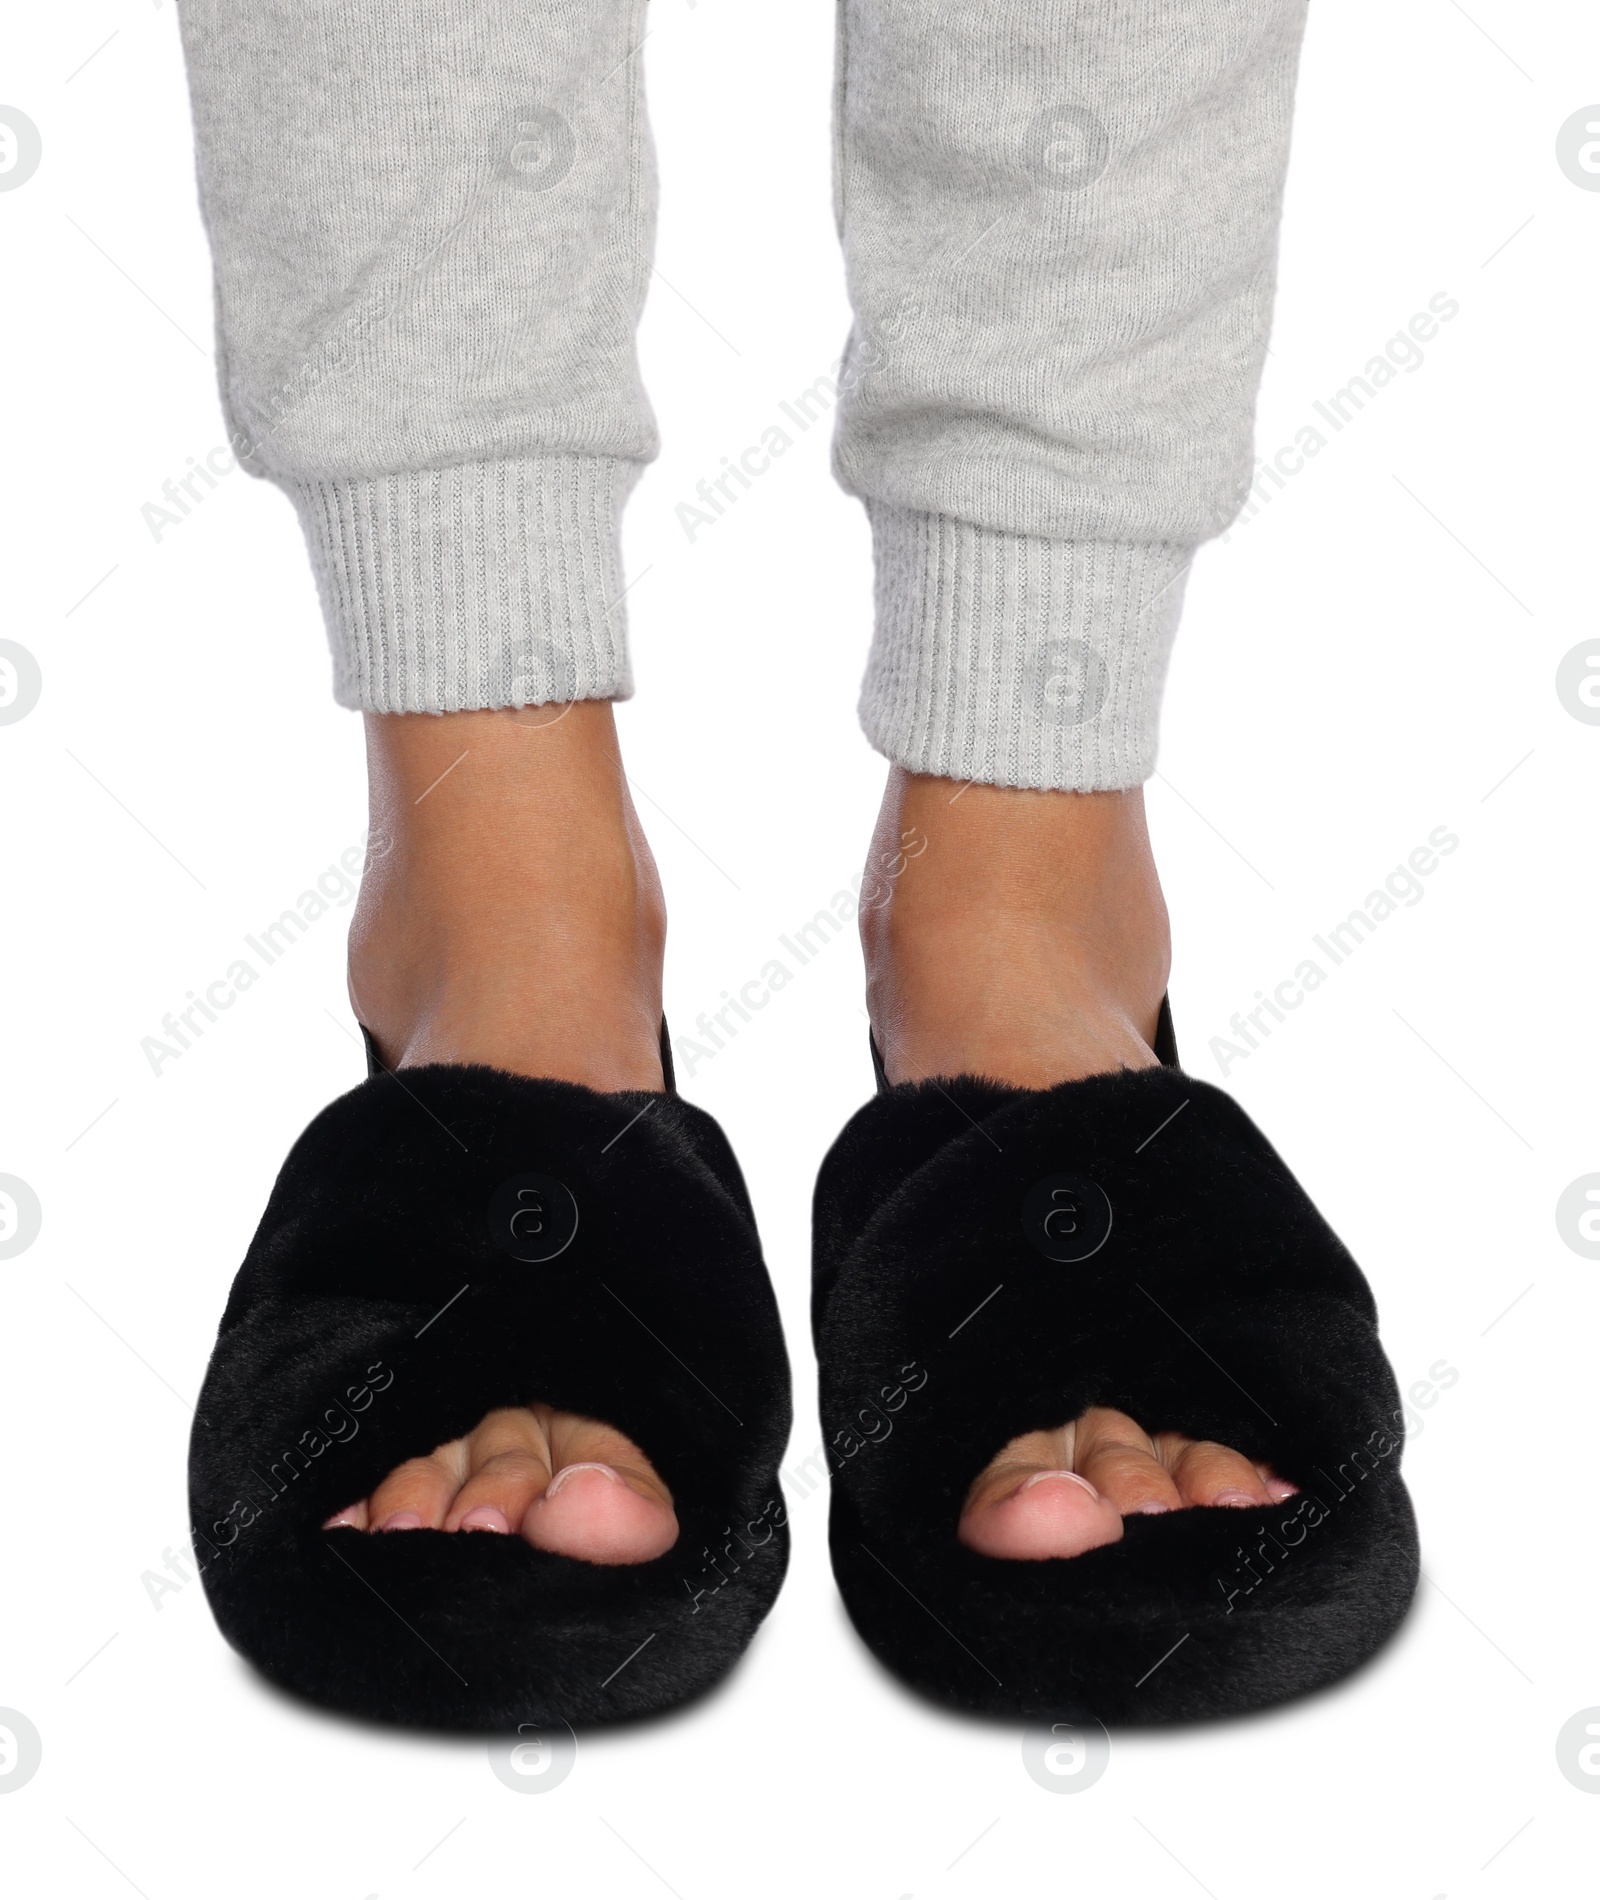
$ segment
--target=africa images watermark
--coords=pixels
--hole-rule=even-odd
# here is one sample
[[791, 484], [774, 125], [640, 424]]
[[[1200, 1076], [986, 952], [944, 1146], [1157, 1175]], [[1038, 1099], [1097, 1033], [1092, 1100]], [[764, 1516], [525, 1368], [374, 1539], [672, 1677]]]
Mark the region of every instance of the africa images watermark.
[[1237, 532], [1246, 527], [1358, 416], [1403, 374], [1415, 375], [1428, 361], [1424, 345], [1433, 343], [1443, 326], [1459, 316], [1461, 305], [1443, 290], [1430, 299], [1426, 310], [1418, 312], [1342, 388], [1311, 404], [1314, 415], [1272, 457], [1259, 459], [1238, 521], [1221, 537], [1224, 544]]
[[[1338, 1508], [1398, 1452], [1408, 1436], [1422, 1429], [1404, 1405], [1393, 1412], [1394, 1428], [1374, 1427], [1363, 1444], [1338, 1461], [1333, 1474], [1317, 1466], [1317, 1474], [1328, 1487], [1324, 1495], [1307, 1489], [1296, 1501], [1294, 1509], [1278, 1522], [1276, 1534], [1261, 1524], [1254, 1534], [1257, 1541], [1250, 1552], [1241, 1544], [1233, 1581], [1219, 1577], [1215, 1580], [1224, 1597], [1227, 1615], [1233, 1612], [1235, 1599], [1255, 1593], [1303, 1545], [1311, 1532], [1331, 1520]], [[1430, 1396], [1419, 1403], [1436, 1404], [1438, 1393], [1456, 1384], [1460, 1373], [1444, 1359], [1430, 1367], [1430, 1379], [1413, 1384], [1412, 1394], [1425, 1386]]]
[[203, 1036], [206, 1024], [216, 1024], [247, 990], [331, 909], [343, 909], [356, 899], [360, 876], [372, 862], [386, 855], [394, 842], [386, 834], [364, 834], [320, 873], [315, 883], [273, 921], [244, 937], [244, 943], [261, 964], [241, 955], [201, 991], [189, 989], [187, 1005], [163, 1016], [160, 1035], [145, 1035], [140, 1047], [158, 1080], [167, 1064], [176, 1060]]
[[723, 456], [720, 470], [697, 483], [694, 501], [679, 501], [673, 513], [691, 546], [702, 532], [716, 525], [741, 498], [818, 422], [830, 417], [835, 407], [887, 361], [888, 346], [898, 340], [921, 305], [914, 291], [903, 294], [894, 312], [869, 331], [852, 336], [848, 350], [806, 388], [777, 403], [778, 416], [735, 457]]
[[878, 1392], [857, 1408], [852, 1423], [838, 1428], [826, 1443], [819, 1442], [809, 1455], [784, 1471], [802, 1501], [819, 1489], [824, 1476], [841, 1470], [845, 1464], [870, 1447], [884, 1442], [892, 1433], [895, 1421], [892, 1415], [902, 1410], [911, 1395], [924, 1389], [930, 1373], [914, 1360], [898, 1367], [893, 1383], [881, 1385]]
[[[837, 1429], [826, 1446], [820, 1444], [795, 1471], [784, 1471], [803, 1499], [817, 1489], [830, 1460], [835, 1472], [870, 1446], [887, 1440], [894, 1428], [894, 1417], [928, 1381], [928, 1370], [913, 1361], [899, 1367], [893, 1381], [885, 1384], [855, 1411], [854, 1424]], [[708, 1545], [703, 1551], [702, 1580], [715, 1573], [716, 1582], [683, 1579], [692, 1614], [699, 1614], [703, 1601], [715, 1596], [741, 1568], [738, 1556], [748, 1560], [789, 1518], [782, 1495], [769, 1500], [760, 1513], [745, 1524], [742, 1538], [725, 1525], [718, 1555]], [[765, 1535], [755, 1535], [765, 1525]]]
[[1218, 1576], [1215, 1581], [1224, 1596], [1227, 1615], [1233, 1612], [1235, 1598], [1252, 1595], [1267, 1579], [1255, 1568], [1258, 1562], [1269, 1578], [1304, 1543], [1311, 1532], [1329, 1521], [1336, 1509], [1401, 1446], [1402, 1436], [1379, 1426], [1369, 1436], [1364, 1447], [1352, 1451], [1337, 1467], [1338, 1478], [1326, 1476], [1331, 1504], [1312, 1491], [1300, 1496], [1292, 1513], [1279, 1522], [1276, 1535], [1259, 1525], [1255, 1536], [1260, 1540], [1250, 1555], [1241, 1544], [1233, 1582]]
[[702, 1551], [703, 1563], [700, 1575], [703, 1579], [714, 1571], [717, 1580], [697, 1585], [686, 1576], [683, 1580], [692, 1614], [699, 1614], [703, 1600], [714, 1596], [730, 1582], [729, 1570], [736, 1575], [743, 1568], [738, 1556], [749, 1562], [757, 1549], [768, 1543], [787, 1520], [786, 1506], [781, 1496], [768, 1500], [756, 1517], [746, 1521], [742, 1533], [735, 1533], [730, 1525], [723, 1527], [721, 1544], [716, 1555], [708, 1544]]
[[876, 863], [856, 875], [806, 922], [778, 935], [777, 946], [786, 954], [769, 956], [756, 974], [733, 990], [723, 988], [720, 1006], [697, 1016], [694, 1035], [678, 1034], [673, 1039], [675, 1061], [687, 1079], [722, 1050], [784, 989], [858, 918], [861, 911], [881, 908], [889, 902], [894, 883], [927, 848], [927, 838], [913, 826], [902, 832], [897, 850], [881, 852]]
[[1223, 1077], [1271, 1036], [1273, 1023], [1281, 1024], [1330, 978], [1331, 971], [1348, 961], [1401, 908], [1415, 908], [1427, 893], [1421, 879], [1433, 875], [1442, 860], [1458, 850], [1460, 839], [1443, 824], [1430, 831], [1427, 842], [1411, 851], [1405, 862], [1389, 873], [1382, 888], [1371, 891], [1364, 902], [1339, 923], [1310, 939], [1322, 958], [1307, 956], [1269, 994], [1257, 989], [1255, 1007], [1232, 1016], [1229, 1036], [1213, 1035], [1208, 1045]]
[[393, 1386], [395, 1372], [380, 1359], [367, 1367], [361, 1383], [347, 1385], [343, 1398], [324, 1407], [316, 1423], [291, 1436], [275, 1456], [266, 1460], [266, 1472], [251, 1464], [226, 1513], [209, 1524], [209, 1534], [192, 1525], [186, 1552], [163, 1551], [169, 1575], [147, 1569], [140, 1578], [154, 1609], [161, 1610], [164, 1597], [181, 1589], [189, 1579], [184, 1568], [185, 1556], [198, 1572], [232, 1552], [242, 1533], [260, 1524], [274, 1505], [312, 1464], [335, 1446], [350, 1443], [362, 1427], [357, 1414], [367, 1412], [377, 1395]]

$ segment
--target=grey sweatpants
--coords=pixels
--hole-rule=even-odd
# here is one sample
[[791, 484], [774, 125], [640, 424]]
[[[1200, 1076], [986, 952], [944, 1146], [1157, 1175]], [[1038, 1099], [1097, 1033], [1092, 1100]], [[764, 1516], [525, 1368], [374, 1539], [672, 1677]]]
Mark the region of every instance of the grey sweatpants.
[[[855, 318], [840, 374], [835, 469], [869, 510], [877, 560], [876, 626], [860, 711], [871, 743], [907, 767], [964, 780], [1083, 790], [1131, 787], [1152, 772], [1162, 682], [1193, 549], [1229, 524], [1250, 486], [1253, 406], [1266, 342], [1303, 0], [839, 0], [836, 203]], [[214, 253], [223, 398], [241, 460], [288, 490], [306, 530], [330, 632], [337, 698], [370, 711], [431, 712], [622, 696], [629, 690], [618, 517], [657, 440], [634, 345], [650, 267], [656, 186], [640, 81], [647, 0], [183, 0], [203, 205]]]

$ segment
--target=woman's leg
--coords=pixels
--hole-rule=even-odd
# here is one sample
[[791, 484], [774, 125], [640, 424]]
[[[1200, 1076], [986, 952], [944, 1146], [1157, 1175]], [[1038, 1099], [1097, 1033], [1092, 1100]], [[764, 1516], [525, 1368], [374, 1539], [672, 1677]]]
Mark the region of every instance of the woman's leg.
[[[351, 935], [350, 996], [388, 1066], [472, 1062], [609, 1089], [661, 1087], [658, 1041], [664, 914], [656, 872], [628, 796], [608, 704], [628, 689], [618, 537], [620, 506], [656, 438], [635, 362], [634, 332], [649, 266], [655, 186], [638, 75], [645, 0], [456, 0], [446, 8], [414, 0], [186, 0], [182, 15], [195, 112], [202, 203], [215, 255], [223, 396], [241, 460], [288, 491], [304, 524], [326, 613], [338, 699], [366, 713], [373, 832], [387, 843], [364, 883]], [[538, 1407], [494, 1414], [475, 1433], [401, 1469], [345, 1516], [361, 1526], [521, 1529], [533, 1543], [606, 1562], [653, 1557], [677, 1535], [670, 1499], [641, 1449], [604, 1424]]]
[[[861, 707], [867, 736], [894, 762], [873, 846], [863, 928], [872, 1021], [891, 1081], [974, 1072], [1033, 1088], [1123, 1066], [1148, 1066], [1171, 953], [1165, 908], [1146, 833], [1140, 785], [1153, 771], [1162, 677], [1195, 547], [1228, 525], [1250, 486], [1253, 408], [1266, 342], [1304, 0], [1032, 0], [976, 7], [949, 0], [841, 0], [839, 208], [856, 320], [843, 379], [836, 467], [870, 513], [878, 570], [876, 631]], [[1120, 1513], [1189, 1503], [1266, 1501], [1269, 1476], [1223, 1448], [1151, 1439], [1121, 1415], [1090, 1415], [1077, 1426], [1015, 1442], [973, 1483], [961, 1535], [992, 1555], [1064, 1555], [1120, 1535]], [[1105, 1494], [1065, 1480], [1023, 1485], [1066, 1465]]]
[[184, 0], [182, 15], [196, 126], [201, 198], [215, 260], [222, 397], [242, 460], [286, 489], [304, 522], [326, 612], [339, 702], [371, 713], [438, 713], [623, 696], [628, 688], [617, 528], [623, 500], [657, 441], [636, 365], [635, 330], [649, 271], [656, 191], [636, 54], [644, 34], [645, 0], [455, 0], [446, 8], [415, 0]]

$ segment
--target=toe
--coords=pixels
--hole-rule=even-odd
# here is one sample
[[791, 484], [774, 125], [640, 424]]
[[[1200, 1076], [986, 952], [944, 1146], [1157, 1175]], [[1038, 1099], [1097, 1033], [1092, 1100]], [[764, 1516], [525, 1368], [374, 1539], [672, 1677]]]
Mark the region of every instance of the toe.
[[520, 1523], [521, 1533], [534, 1547], [600, 1564], [640, 1563], [662, 1555], [677, 1541], [679, 1529], [669, 1490], [639, 1446], [615, 1428], [581, 1416], [535, 1407], [546, 1432], [554, 1473], [545, 1489], [528, 1504]]
[[1255, 1508], [1273, 1501], [1266, 1482], [1255, 1465], [1241, 1454], [1221, 1444], [1209, 1441], [1173, 1440], [1175, 1435], [1161, 1434], [1156, 1443], [1186, 1505]]
[[1019, 1559], [1070, 1557], [1122, 1538], [1124, 1517], [1199, 1506], [1255, 1508], [1296, 1495], [1297, 1487], [1227, 1446], [1166, 1430], [1151, 1437], [1132, 1417], [1110, 1408], [1092, 1407], [1072, 1423], [1055, 1430], [1027, 1433], [1011, 1441], [972, 1483], [957, 1530], [961, 1543], [983, 1555]]
[[614, 1428], [542, 1405], [491, 1412], [470, 1435], [395, 1468], [371, 1496], [335, 1514], [323, 1527], [393, 1531], [422, 1528], [521, 1534], [536, 1547], [598, 1563], [639, 1563], [661, 1555], [675, 1543], [679, 1528], [668, 1489], [637, 1445]]
[[467, 1473], [465, 1440], [459, 1440], [440, 1447], [426, 1457], [409, 1460], [389, 1473], [368, 1501], [369, 1528], [379, 1532], [422, 1528], [441, 1529], [450, 1506]]
[[678, 1539], [678, 1523], [670, 1506], [633, 1488], [622, 1473], [606, 1464], [588, 1463], [562, 1467], [544, 1494], [532, 1502], [521, 1522], [521, 1535], [537, 1548], [599, 1564], [643, 1563], [664, 1554]]
[[495, 1411], [487, 1416], [466, 1441], [468, 1476], [452, 1502], [444, 1520], [445, 1530], [481, 1530], [509, 1534], [520, 1525], [530, 1504], [544, 1491], [551, 1478], [550, 1454], [543, 1426], [533, 1411], [521, 1408]]
[[1030, 1560], [1075, 1556], [1098, 1546], [1118, 1541], [1123, 1534], [1122, 1515], [1084, 1476], [1061, 1468], [1044, 1468], [1017, 1475], [1014, 1485], [997, 1497], [967, 1504], [957, 1532], [962, 1543], [980, 1554], [998, 1558]]
[[1087, 1477], [1075, 1470], [1075, 1426], [1059, 1430], [1027, 1433], [1009, 1443], [974, 1482], [968, 1494], [958, 1527], [959, 1541], [980, 1554], [999, 1558], [1031, 1560], [1073, 1556], [1122, 1537], [1122, 1516]]
[[1087, 1478], [1122, 1516], [1152, 1514], [1178, 1509], [1184, 1501], [1178, 1486], [1157, 1455], [1155, 1444], [1134, 1419], [1116, 1410], [1098, 1407], [1089, 1409], [1077, 1423], [1074, 1469]]

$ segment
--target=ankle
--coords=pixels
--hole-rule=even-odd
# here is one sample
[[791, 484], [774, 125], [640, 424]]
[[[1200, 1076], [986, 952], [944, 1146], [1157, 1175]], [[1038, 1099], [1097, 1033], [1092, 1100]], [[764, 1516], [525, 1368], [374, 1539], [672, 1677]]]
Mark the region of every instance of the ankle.
[[427, 1061], [486, 1061], [514, 1071], [562, 1077], [602, 1089], [661, 1086], [658, 1041], [665, 912], [655, 866], [628, 795], [608, 704], [584, 701], [565, 709], [430, 716], [368, 716], [373, 851], [351, 926], [349, 972], [352, 1005], [392, 1067]]
[[1101, 1068], [1147, 1065], [1170, 964], [1170, 927], [1146, 832], [1141, 793], [1084, 794], [1020, 791], [922, 778], [896, 769], [890, 775], [864, 885], [860, 927], [867, 966], [869, 1009], [892, 1079], [979, 1069], [1031, 1087]]

